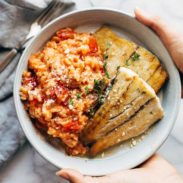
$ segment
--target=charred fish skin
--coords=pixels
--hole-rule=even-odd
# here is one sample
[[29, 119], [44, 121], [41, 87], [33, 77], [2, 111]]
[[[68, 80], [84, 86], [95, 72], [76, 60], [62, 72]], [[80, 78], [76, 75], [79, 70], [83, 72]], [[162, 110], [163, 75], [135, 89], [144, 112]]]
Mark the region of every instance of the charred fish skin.
[[115, 130], [114, 130], [94, 143], [90, 150], [90, 156], [93, 157], [97, 155], [99, 153], [111, 147], [127, 140], [133, 137], [134, 137], [138, 136], [143, 133], [151, 126], [159, 120], [164, 116], [164, 113], [159, 100], [156, 96], [155, 98], [151, 100], [140, 110], [139, 110], [137, 114], [124, 124], [120, 126]]

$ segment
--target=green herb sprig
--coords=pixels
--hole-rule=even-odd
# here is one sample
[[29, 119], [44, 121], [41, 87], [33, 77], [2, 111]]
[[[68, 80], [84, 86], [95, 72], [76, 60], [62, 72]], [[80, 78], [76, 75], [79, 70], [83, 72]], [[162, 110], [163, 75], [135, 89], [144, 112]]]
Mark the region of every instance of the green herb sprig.
[[72, 106], [73, 106], [74, 103], [72, 98], [70, 99], [69, 100], [68, 104]]
[[85, 88], [85, 94], [89, 94], [89, 87], [87, 85]]
[[135, 52], [132, 56], [132, 58], [131, 56], [132, 61], [136, 61], [139, 60], [140, 56], [139, 54]]
[[80, 99], [81, 97], [81, 93], [77, 93], [76, 96], [77, 99]]
[[104, 72], [108, 79], [110, 79], [109, 72], [108, 74], [107, 67], [107, 62], [104, 62], [103, 69], [104, 67]]

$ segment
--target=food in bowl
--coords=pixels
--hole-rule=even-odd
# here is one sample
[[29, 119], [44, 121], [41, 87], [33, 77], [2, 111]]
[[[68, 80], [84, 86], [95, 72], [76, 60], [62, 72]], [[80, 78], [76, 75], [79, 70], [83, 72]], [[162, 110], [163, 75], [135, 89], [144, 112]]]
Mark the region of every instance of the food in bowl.
[[[110, 128], [110, 134], [115, 138], [107, 137], [110, 141], [108, 146], [101, 148], [101, 144], [104, 144], [102, 140], [106, 137], [106, 133], [89, 141], [87, 139], [100, 124], [92, 121], [101, 109], [104, 115], [110, 111], [102, 109], [108, 100], [111, 101], [108, 96], [113, 95], [114, 86], [118, 85], [119, 89], [118, 98], [109, 106], [114, 108], [115, 115], [112, 120], [117, 122], [117, 117], [122, 111], [115, 108], [120, 98], [127, 100], [122, 94], [126, 95], [125, 91], [122, 84], [115, 81], [121, 76], [129, 75], [127, 80], [120, 79], [126, 86], [134, 80], [134, 78], [138, 78], [137, 81], [143, 83], [142, 89], [132, 90], [130, 95], [135, 95], [136, 93], [143, 94], [143, 89], [150, 87], [145, 82], [152, 86], [157, 93], [167, 78], [167, 74], [156, 57], [145, 49], [127, 40], [117, 37], [108, 27], [103, 27], [94, 34], [89, 33], [79, 33], [70, 28], [65, 28], [58, 31], [46, 44], [42, 50], [32, 55], [29, 59], [27, 70], [23, 72], [22, 81], [22, 85], [20, 89], [20, 95], [25, 107], [37, 128], [45, 132], [51, 137], [59, 139], [63, 145], [66, 151], [69, 155], [82, 156], [88, 153], [93, 156], [107, 148], [123, 141], [115, 140], [117, 135], [112, 132], [122, 128], [121, 123], [116, 122], [115, 128]], [[158, 112], [157, 118], [149, 119], [148, 126], [129, 136], [125, 140], [143, 133], [148, 127], [163, 117], [163, 112], [158, 99], [151, 88], [148, 90], [154, 101], [149, 103], [154, 106], [146, 116], [148, 119], [150, 114], [157, 110]], [[135, 124], [137, 128], [143, 124], [138, 120]], [[135, 111], [134, 116], [142, 109], [140, 107], [139, 110]], [[161, 76], [161, 79], [156, 82], [157, 76]], [[120, 66], [129, 68], [127, 69], [121, 69]], [[102, 128], [105, 127], [105, 123], [102, 123]], [[90, 128], [92, 122], [94, 127]], [[99, 148], [94, 152], [95, 147]], [[123, 107], [119, 104], [119, 109]], [[133, 73], [136, 72], [139, 76]]]
[[[94, 36], [88, 33], [78, 33], [69, 28], [65, 28], [58, 31], [44, 47], [41, 51], [32, 55], [29, 60], [28, 69], [23, 73], [22, 80], [22, 86], [20, 90], [21, 99], [24, 103], [25, 107], [28, 111], [31, 118], [35, 119], [37, 126], [42, 129], [45, 129], [50, 136], [60, 138], [64, 144], [68, 153], [72, 155], [84, 155], [88, 149], [79, 141], [79, 135], [88, 121], [89, 119], [89, 115], [93, 113], [91, 109], [98, 99], [97, 94], [94, 89], [95, 83], [99, 82], [104, 84], [110, 82], [105, 76], [103, 65], [104, 63], [101, 53]], [[100, 96], [100, 100], [102, 100], [102, 96]]]
[[143, 80], [135, 73], [127, 68], [121, 67], [119, 69], [112, 88], [103, 104], [97, 111], [84, 130], [82, 138], [86, 144], [92, 144], [90, 151], [90, 155], [94, 156], [99, 153], [112, 146], [120, 143], [131, 138], [139, 135], [146, 131], [151, 125], [163, 117], [164, 115], [160, 102], [153, 89]]
[[[105, 26], [103, 26], [95, 33], [95, 37], [97, 40], [98, 45], [103, 53], [108, 56], [107, 61], [107, 69], [110, 76], [112, 77], [116, 75], [117, 70], [118, 66], [125, 67], [132, 70], [136, 73], [152, 87], [155, 91], [157, 93], [163, 85], [166, 80], [168, 77], [167, 73], [165, 70], [157, 57], [146, 49], [141, 46], [140, 46], [133, 42], [122, 38], [118, 36], [109, 28]], [[109, 45], [110, 42], [111, 44], [110, 49], [108, 49]]]

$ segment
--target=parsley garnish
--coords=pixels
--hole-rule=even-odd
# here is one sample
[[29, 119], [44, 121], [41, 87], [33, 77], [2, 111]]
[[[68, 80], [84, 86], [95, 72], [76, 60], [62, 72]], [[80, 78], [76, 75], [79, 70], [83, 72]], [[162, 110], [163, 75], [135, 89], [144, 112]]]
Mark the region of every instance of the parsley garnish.
[[100, 81], [95, 79], [94, 80], [94, 88], [99, 85]]
[[107, 53], [104, 53], [103, 58], [104, 60], [108, 59], [108, 57]]
[[80, 99], [81, 97], [81, 93], [77, 93], [76, 96], [77, 99]]
[[126, 60], [125, 63], [126, 66], [129, 66], [129, 60]]
[[85, 93], [88, 94], [89, 93], [89, 89], [87, 85], [85, 88]]
[[116, 70], [117, 70], [117, 75], [119, 72], [120, 66], [118, 66]]
[[106, 43], [106, 49], [109, 49], [111, 45], [111, 44], [108, 40]]
[[104, 68], [105, 75], [106, 75], [108, 79], [110, 79], [109, 72], [108, 74], [107, 67], [107, 62], [104, 62], [103, 68]]
[[101, 94], [98, 96], [98, 100], [99, 104], [102, 104], [104, 102], [105, 96]]
[[135, 52], [132, 56], [132, 58], [131, 56], [132, 61], [136, 61], [139, 60], [140, 56], [139, 54]]
[[74, 103], [72, 98], [70, 99], [69, 100], [69, 105], [72, 105], [72, 107]]
[[90, 116], [93, 116], [94, 114], [94, 109], [95, 108], [91, 107], [89, 113]]
[[106, 86], [105, 81], [105, 79], [100, 80], [96, 80], [95, 78], [94, 83], [94, 91], [97, 93], [98, 97], [98, 102], [99, 104], [103, 103], [105, 97], [104, 93], [103, 93]]
[[101, 93], [105, 86], [105, 80], [104, 79], [100, 80], [98, 80], [94, 79], [94, 91], [99, 94], [100, 93]]
[[107, 88], [109, 92], [112, 88], [112, 85], [111, 84], [107, 87]]
[[103, 59], [105, 60], [108, 59], [108, 55], [107, 52], [109, 49], [111, 45], [111, 44], [108, 40], [106, 43], [106, 49], [103, 55]]

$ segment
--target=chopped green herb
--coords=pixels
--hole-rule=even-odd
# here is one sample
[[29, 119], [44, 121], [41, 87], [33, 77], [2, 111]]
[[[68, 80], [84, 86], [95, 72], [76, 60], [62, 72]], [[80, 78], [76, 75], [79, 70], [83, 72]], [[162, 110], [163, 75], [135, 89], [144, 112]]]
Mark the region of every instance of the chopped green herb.
[[104, 62], [103, 68], [104, 68], [105, 75], [106, 75], [108, 79], [110, 79], [109, 72], [108, 74], [107, 67], [107, 62]]
[[81, 97], [81, 93], [77, 93], [76, 95], [77, 99], [80, 99]]
[[132, 61], [136, 61], [139, 60], [140, 56], [139, 54], [135, 52], [132, 56], [131, 59], [132, 57]]
[[111, 84], [106, 88], [110, 91], [112, 89], [112, 85]]
[[109, 49], [111, 45], [111, 44], [108, 40], [106, 43], [106, 49]]
[[87, 85], [85, 88], [85, 93], [88, 94], [89, 93], [89, 89]]
[[99, 85], [100, 81], [96, 79], [94, 79], [94, 87], [98, 85]]
[[99, 104], [102, 104], [104, 102], [105, 96], [101, 94], [98, 96], [98, 100]]
[[94, 109], [95, 108], [91, 107], [89, 113], [90, 116], [93, 116], [94, 114]]
[[68, 100], [70, 101], [69, 102], [68, 101], [69, 105], [73, 105], [74, 103], [72, 98]]
[[126, 66], [129, 66], [129, 60], [126, 60], [125, 63]]
[[105, 87], [105, 79], [103, 78], [102, 80], [98, 80], [94, 79], [94, 91], [98, 94], [102, 93], [102, 92]]
[[104, 53], [103, 58], [104, 60], [108, 59], [108, 57], [107, 53]]
[[119, 73], [120, 66], [118, 66], [116, 70], [117, 70], [117, 76]]
[[97, 103], [99, 104], [103, 103], [103, 102], [105, 98], [105, 91], [106, 85], [104, 77], [102, 80], [96, 80], [95, 78], [94, 83], [94, 92], [96, 92], [98, 96]]

